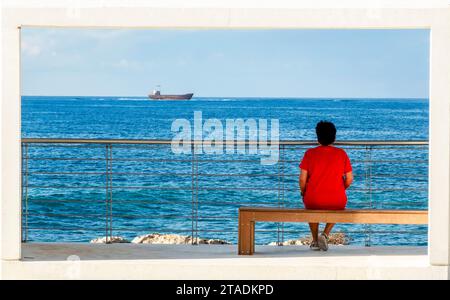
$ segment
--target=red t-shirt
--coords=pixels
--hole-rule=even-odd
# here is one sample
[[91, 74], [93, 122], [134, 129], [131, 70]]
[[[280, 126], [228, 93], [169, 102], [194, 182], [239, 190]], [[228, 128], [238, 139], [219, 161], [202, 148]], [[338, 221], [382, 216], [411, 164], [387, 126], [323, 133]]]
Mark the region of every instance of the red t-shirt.
[[351, 163], [346, 153], [343, 149], [337, 148], [333, 146], [319, 146], [306, 151], [299, 167], [308, 172], [308, 177], [303, 201], [307, 209], [340, 210], [345, 208], [347, 201], [343, 177], [345, 173], [352, 171]]

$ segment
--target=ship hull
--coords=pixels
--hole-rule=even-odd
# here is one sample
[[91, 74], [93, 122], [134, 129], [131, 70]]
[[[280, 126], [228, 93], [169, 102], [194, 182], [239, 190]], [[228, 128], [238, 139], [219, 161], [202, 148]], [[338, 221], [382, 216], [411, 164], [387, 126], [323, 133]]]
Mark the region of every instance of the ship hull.
[[192, 98], [193, 94], [194, 93], [188, 93], [190, 94], [176, 95], [149, 95], [149, 98], [153, 100], [189, 100]]

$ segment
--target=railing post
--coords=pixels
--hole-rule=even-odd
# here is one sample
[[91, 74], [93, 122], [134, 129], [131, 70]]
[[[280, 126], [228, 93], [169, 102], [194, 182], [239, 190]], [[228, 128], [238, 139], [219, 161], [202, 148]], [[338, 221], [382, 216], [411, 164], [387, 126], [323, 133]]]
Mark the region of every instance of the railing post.
[[191, 241], [191, 245], [194, 245], [194, 159], [195, 151], [194, 146], [195, 145], [191, 144], [191, 237], [192, 237]]
[[113, 153], [112, 144], [110, 144], [109, 147], [109, 194], [110, 198], [109, 196], [110, 207], [109, 205], [110, 211], [110, 219], [109, 217], [110, 222], [109, 226], [110, 232], [110, 237], [112, 240], [113, 234], [113, 168]]
[[111, 243], [112, 237], [112, 203], [111, 205], [112, 197], [111, 186], [112, 181], [111, 176], [111, 169], [110, 171], [111, 165], [111, 145], [106, 143], [105, 148], [105, 177], [105, 243]]
[[27, 242], [28, 240], [28, 186], [29, 172], [28, 165], [29, 161], [28, 148], [28, 144], [26, 143], [22, 143], [22, 190], [21, 188], [22, 194], [22, 199], [24, 200], [25, 204], [25, 228], [23, 228], [23, 221], [22, 224], [22, 231], [24, 234], [24, 236], [22, 236], [23, 242]]
[[[278, 168], [278, 207], [285, 207], [285, 183], [284, 156], [284, 145], [279, 143], [278, 148], [279, 155]], [[285, 223], [281, 222], [277, 223], [277, 244], [278, 246], [282, 246], [284, 241], [284, 224]]]
[[[282, 179], [282, 207], [285, 207], [285, 172], [284, 159], [285, 161], [284, 152], [284, 145], [281, 145], [280, 159], [281, 165], [282, 175], [281, 173]], [[284, 240], [284, 223], [282, 223], [281, 232], [281, 241], [283, 244]]]
[[199, 191], [199, 162], [197, 158], [195, 161], [195, 167], [196, 165], [195, 172], [196, 183], [195, 202], [195, 242], [197, 246], [198, 244], [199, 237], [198, 234], [198, 221], [199, 203], [199, 199], [198, 195]]
[[[277, 202], [277, 206], [280, 207], [281, 207], [281, 169], [280, 160], [278, 163], [278, 169], [277, 167], [278, 175], [277, 173], [278, 185], [277, 195], [278, 197]], [[280, 224], [281, 223], [277, 222], [277, 246], [282, 246], [281, 240], [280, 237]], [[281, 146], [279, 143], [278, 148], [279, 154], [280, 152]]]
[[[365, 185], [367, 200], [370, 209], [374, 208], [373, 207], [372, 198], [372, 146], [369, 145], [365, 147], [366, 149], [365, 170]], [[370, 248], [371, 244], [371, 226], [370, 224], [366, 224], [364, 225], [365, 229], [365, 246]]]
[[195, 139], [191, 145], [191, 199], [192, 197], [191, 206], [191, 219], [192, 217], [191, 226], [191, 232], [192, 236], [191, 245], [198, 245], [198, 177], [198, 164], [196, 154], [196, 150]]

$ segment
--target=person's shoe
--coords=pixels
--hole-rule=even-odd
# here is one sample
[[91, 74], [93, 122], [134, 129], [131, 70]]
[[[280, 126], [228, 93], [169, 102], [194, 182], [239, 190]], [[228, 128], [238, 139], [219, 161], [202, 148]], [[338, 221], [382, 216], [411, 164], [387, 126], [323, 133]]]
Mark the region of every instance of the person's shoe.
[[328, 236], [324, 233], [323, 233], [319, 236], [318, 241], [318, 245], [320, 249], [320, 250], [327, 251], [328, 249]]
[[315, 241], [311, 242], [310, 246], [310, 250], [315, 251], [319, 251], [320, 249], [319, 244], [318, 246], [318, 242], [313, 242]]

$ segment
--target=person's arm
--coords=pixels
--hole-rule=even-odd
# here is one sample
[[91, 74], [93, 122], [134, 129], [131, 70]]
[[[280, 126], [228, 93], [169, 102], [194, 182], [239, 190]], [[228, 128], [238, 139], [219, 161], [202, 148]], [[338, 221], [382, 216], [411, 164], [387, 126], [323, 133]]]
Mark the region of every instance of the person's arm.
[[306, 189], [306, 187], [308, 172], [306, 170], [301, 169], [301, 172], [299, 176], [299, 184], [302, 197], [305, 193]]
[[346, 190], [352, 183], [353, 181], [353, 175], [351, 171], [349, 172], [344, 174], [344, 186]]

